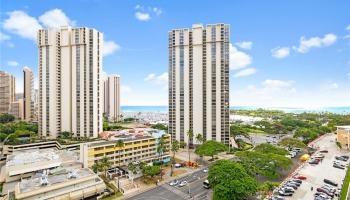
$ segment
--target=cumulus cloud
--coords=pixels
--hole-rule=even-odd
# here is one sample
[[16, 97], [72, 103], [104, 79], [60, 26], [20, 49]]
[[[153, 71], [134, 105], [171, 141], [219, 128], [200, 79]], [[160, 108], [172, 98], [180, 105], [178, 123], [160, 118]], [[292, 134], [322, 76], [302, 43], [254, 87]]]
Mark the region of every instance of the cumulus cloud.
[[69, 19], [63, 11], [59, 9], [54, 9], [46, 12], [42, 15], [39, 17], [39, 21], [46, 27], [54, 28], [58, 28], [62, 26], [66, 26], [70, 25], [71, 26], [75, 26], [76, 22]]
[[237, 70], [242, 69], [246, 67], [252, 63], [252, 57], [246, 53], [238, 50], [236, 47], [231, 44], [230, 45], [230, 69], [233, 70]]
[[160, 16], [163, 12], [161, 8], [157, 7], [147, 7], [138, 4], [138, 5], [135, 6], [136, 13], [135, 11], [135, 17], [137, 20], [145, 22], [151, 20], [152, 16]]
[[256, 73], [257, 70], [254, 68], [245, 68], [247, 69], [243, 69], [234, 74], [233, 76], [236, 78], [242, 77], [249, 76]]
[[294, 83], [294, 81], [286, 81], [280, 80], [268, 79], [263, 82], [262, 81], [262, 85], [266, 88], [270, 88], [270, 89], [272, 88], [277, 89], [290, 88]]
[[252, 48], [253, 44], [253, 42], [249, 41], [241, 41], [243, 42], [239, 42], [235, 43], [237, 46], [243, 49], [251, 50], [250, 49]]
[[9, 66], [14, 66], [12, 67], [19, 66], [19, 63], [15, 61], [8, 61], [7, 64]]
[[150, 14], [145, 12], [141, 12], [139, 11], [135, 13], [136, 20], [137, 19], [140, 21], [149, 21], [151, 18]]
[[26, 12], [17, 10], [8, 13], [9, 18], [4, 21], [3, 26], [4, 29], [10, 32], [20, 36], [24, 38], [31, 39], [35, 41], [36, 40], [37, 30], [41, 28], [43, 28], [42, 27], [37, 20], [33, 17], [29, 16]]
[[288, 47], [277, 47], [271, 50], [271, 52], [272, 56], [276, 58], [281, 59], [289, 56], [290, 54], [290, 48]]
[[169, 88], [168, 87], [168, 74], [169, 73], [165, 72], [159, 75], [157, 75], [153, 73], [147, 75], [144, 79], [144, 81], [149, 82], [156, 85], [163, 86], [162, 88], [165, 89]]
[[116, 43], [113, 41], [104, 41], [103, 50], [103, 55], [106, 56], [110, 55], [119, 50], [120, 48], [120, 46]]
[[294, 47], [295, 50], [301, 53], [305, 53], [309, 52], [311, 48], [319, 48], [329, 46], [333, 44], [337, 41], [337, 36], [334, 34], [330, 33], [325, 35], [323, 36], [325, 37], [312, 37], [308, 39], [303, 36], [302, 38], [301, 36], [299, 47]]

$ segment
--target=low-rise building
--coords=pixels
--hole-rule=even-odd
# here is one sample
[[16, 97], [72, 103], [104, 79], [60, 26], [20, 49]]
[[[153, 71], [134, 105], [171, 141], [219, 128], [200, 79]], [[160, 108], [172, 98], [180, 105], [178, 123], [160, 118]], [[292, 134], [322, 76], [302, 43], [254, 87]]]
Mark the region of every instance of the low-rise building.
[[[157, 152], [157, 148], [160, 137], [164, 134], [166, 145], [168, 151], [170, 147], [170, 136], [162, 131], [150, 129], [146, 129], [138, 130], [133, 129], [131, 130], [127, 130], [109, 133], [104, 132], [103, 134], [105, 138], [108, 136], [108, 140], [90, 142], [81, 144], [80, 151], [81, 151], [80, 158], [84, 165], [84, 167], [91, 167], [105, 156], [109, 158], [113, 168], [119, 166], [119, 154], [120, 156], [120, 166], [127, 165], [131, 162], [136, 161], [142, 161], [148, 163], [156, 162], [161, 160], [165, 162], [170, 162], [170, 156], [169, 151], [163, 153], [160, 156]], [[116, 143], [118, 140], [122, 140], [124, 143], [124, 147], [118, 147]]]
[[339, 142], [342, 146], [347, 148], [350, 149], [350, 125], [346, 125], [348, 126], [337, 126], [337, 142]]
[[82, 164], [79, 160], [79, 151], [59, 150], [51, 148], [52, 149], [32, 149], [20, 151], [16, 151], [7, 156], [6, 163], [1, 169], [0, 180], [3, 184], [3, 194], [11, 196], [17, 199], [33, 200], [42, 199], [80, 199], [101, 194], [106, 187], [102, 179], [100, 178], [88, 168], [83, 168]]
[[24, 119], [23, 104], [23, 99], [19, 99], [19, 100], [12, 102], [11, 101], [9, 111], [8, 113], [15, 116], [17, 120], [22, 120]]

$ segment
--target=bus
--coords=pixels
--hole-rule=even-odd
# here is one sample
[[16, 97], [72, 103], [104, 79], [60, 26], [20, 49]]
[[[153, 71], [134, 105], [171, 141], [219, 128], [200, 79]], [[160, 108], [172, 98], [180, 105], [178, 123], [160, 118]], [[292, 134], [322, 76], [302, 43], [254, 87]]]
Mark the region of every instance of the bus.
[[209, 182], [207, 179], [203, 182], [203, 187], [207, 189], [211, 188], [210, 187]]

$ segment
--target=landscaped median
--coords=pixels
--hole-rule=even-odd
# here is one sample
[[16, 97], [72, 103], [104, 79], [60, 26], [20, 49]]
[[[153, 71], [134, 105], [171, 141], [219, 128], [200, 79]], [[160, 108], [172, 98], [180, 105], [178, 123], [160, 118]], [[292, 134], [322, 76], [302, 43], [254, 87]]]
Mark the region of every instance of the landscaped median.
[[347, 172], [343, 183], [340, 195], [340, 200], [346, 200], [349, 187], [350, 179], [350, 166], [348, 166]]

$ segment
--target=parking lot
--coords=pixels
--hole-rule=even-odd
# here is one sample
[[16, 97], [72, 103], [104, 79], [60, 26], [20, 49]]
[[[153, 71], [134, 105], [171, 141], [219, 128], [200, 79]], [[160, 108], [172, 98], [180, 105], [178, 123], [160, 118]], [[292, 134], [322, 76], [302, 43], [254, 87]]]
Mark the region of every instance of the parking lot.
[[[350, 155], [348, 151], [338, 149], [335, 143], [335, 134], [328, 134], [323, 137], [315, 143], [315, 146], [318, 146], [320, 150], [328, 150], [328, 153], [324, 153], [324, 159], [317, 164], [310, 164], [307, 162], [303, 164], [297, 172], [298, 174], [306, 176], [307, 178], [295, 192], [292, 197], [289, 197], [285, 199], [302, 200], [306, 200], [304, 199], [310, 200], [314, 199], [314, 194], [316, 193], [316, 189], [325, 185], [324, 179], [328, 179], [334, 182], [338, 183], [338, 188], [341, 188], [342, 183], [346, 173], [346, 169], [340, 169], [332, 167], [335, 160], [335, 156], [344, 155]], [[339, 161], [344, 164], [348, 164], [349, 161], [345, 162], [343, 161]], [[310, 189], [313, 188], [313, 190]]]

